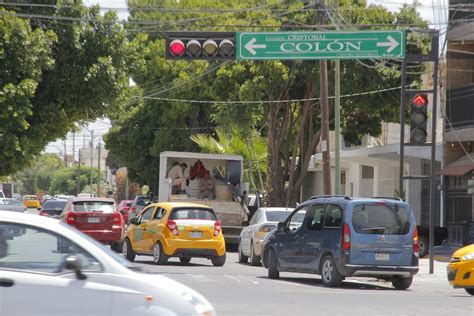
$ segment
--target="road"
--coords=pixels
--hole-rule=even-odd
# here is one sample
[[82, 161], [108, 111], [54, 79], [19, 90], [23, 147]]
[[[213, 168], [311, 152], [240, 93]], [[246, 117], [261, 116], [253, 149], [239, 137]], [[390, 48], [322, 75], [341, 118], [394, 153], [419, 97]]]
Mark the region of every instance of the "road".
[[428, 274], [427, 260], [423, 258], [419, 273], [411, 288], [406, 291], [393, 290], [391, 283], [382, 282], [371, 279], [352, 278], [346, 279], [341, 288], [326, 288], [322, 286], [319, 276], [305, 274], [281, 273], [281, 280], [271, 280], [266, 277], [266, 269], [238, 263], [236, 253], [227, 253], [227, 263], [222, 267], [213, 267], [209, 260], [193, 258], [189, 265], [182, 265], [177, 258], [171, 258], [167, 265], [161, 266], [154, 265], [150, 257], [138, 256], [135, 262], [149, 272], [162, 274], [189, 286], [198, 291], [210, 300], [220, 315], [328, 315], [445, 315], [449, 314], [474, 315], [474, 299], [463, 290], [450, 288], [445, 276], [446, 264], [437, 263], [434, 276]]

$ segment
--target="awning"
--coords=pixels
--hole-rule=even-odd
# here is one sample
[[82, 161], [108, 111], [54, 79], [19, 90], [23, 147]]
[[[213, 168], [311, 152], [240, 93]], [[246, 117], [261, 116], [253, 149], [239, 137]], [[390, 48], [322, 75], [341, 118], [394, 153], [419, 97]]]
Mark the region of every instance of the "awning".
[[470, 156], [466, 155], [447, 165], [444, 168], [437, 172], [438, 175], [449, 176], [462, 176], [474, 171], [474, 153], [470, 153]]

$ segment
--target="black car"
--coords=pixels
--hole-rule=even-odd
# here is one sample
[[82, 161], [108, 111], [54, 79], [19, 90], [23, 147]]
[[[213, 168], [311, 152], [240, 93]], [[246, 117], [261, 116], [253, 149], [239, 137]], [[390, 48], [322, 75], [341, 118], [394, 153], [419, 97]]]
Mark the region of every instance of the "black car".
[[52, 199], [44, 202], [40, 211], [39, 215], [46, 216], [55, 217], [59, 217], [59, 216], [62, 212], [66, 203], [67, 203], [67, 200], [63, 199]]

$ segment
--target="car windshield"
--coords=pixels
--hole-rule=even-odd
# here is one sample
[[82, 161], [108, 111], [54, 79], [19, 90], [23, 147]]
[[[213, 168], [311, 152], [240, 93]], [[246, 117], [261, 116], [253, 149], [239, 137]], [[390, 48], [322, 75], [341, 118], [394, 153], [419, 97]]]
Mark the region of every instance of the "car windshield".
[[4, 199], [3, 201], [5, 205], [20, 205], [20, 206], [22, 205], [18, 200], [14, 199]]
[[409, 214], [407, 208], [400, 206], [397, 204], [393, 205], [379, 204], [374, 205], [372, 204], [368, 204], [364, 205], [361, 205], [354, 207], [352, 217], [352, 224], [356, 232], [360, 234], [373, 234], [396, 235], [404, 235], [408, 233], [410, 229]]
[[33, 196], [29, 196], [25, 197], [25, 200], [34, 200], [32, 201], [38, 200], [38, 198]]
[[292, 210], [288, 210], [290, 211], [266, 211], [266, 213], [267, 221], [274, 222], [281, 222], [285, 221], [287, 217], [291, 214]]
[[114, 203], [112, 202], [98, 201], [79, 201], [73, 203], [73, 208], [74, 212], [97, 212], [110, 213], [114, 212]]
[[203, 209], [195, 208], [181, 208], [179, 209], [174, 209], [172, 214], [171, 214], [169, 218], [170, 220], [191, 219], [212, 220], [217, 220], [217, 219], [212, 209], [207, 209], [201, 208]]
[[68, 202], [65, 200], [47, 200], [43, 205], [43, 209], [57, 209], [55, 210], [63, 209], [65, 205]]

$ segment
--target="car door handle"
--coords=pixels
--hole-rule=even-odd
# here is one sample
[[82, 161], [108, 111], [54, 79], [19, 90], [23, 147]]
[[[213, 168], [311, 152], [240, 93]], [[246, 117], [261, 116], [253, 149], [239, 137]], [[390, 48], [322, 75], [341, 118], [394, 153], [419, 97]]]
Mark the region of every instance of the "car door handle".
[[12, 287], [14, 285], [14, 281], [12, 279], [4, 278], [0, 278], [0, 286], [3, 287]]

